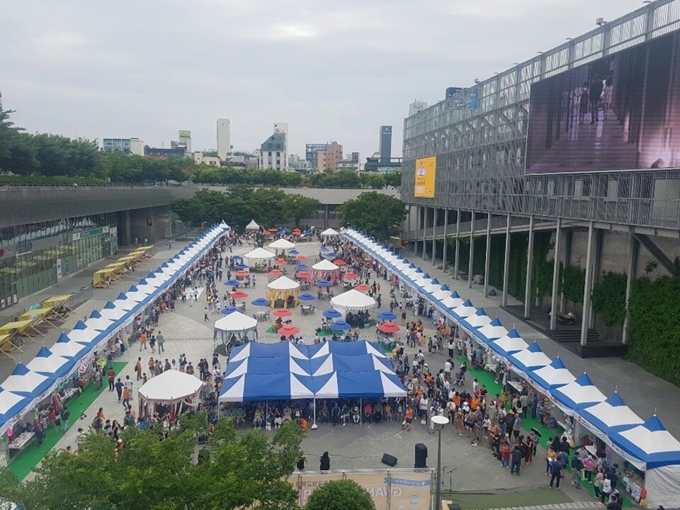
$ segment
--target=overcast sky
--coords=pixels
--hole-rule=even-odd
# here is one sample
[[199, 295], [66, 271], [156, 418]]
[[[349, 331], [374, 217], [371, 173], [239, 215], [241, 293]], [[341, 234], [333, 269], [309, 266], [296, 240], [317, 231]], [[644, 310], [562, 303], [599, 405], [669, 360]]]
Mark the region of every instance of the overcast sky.
[[275, 120], [290, 123], [290, 153], [304, 154], [304, 144], [337, 140], [348, 151], [359, 150], [363, 158], [377, 150], [379, 125], [394, 125], [393, 156], [400, 156], [403, 120], [414, 98], [432, 103], [442, 99], [447, 86], [470, 86], [476, 77], [480, 80], [594, 28], [597, 16], [610, 20], [642, 6], [641, 0], [189, 0], [122, 0], [111, 2], [84, 0], [2, 0], [0, 11], [0, 85], [6, 109], [16, 109], [15, 122], [28, 130], [91, 138], [140, 137], [148, 145], [168, 147], [180, 128], [192, 131], [194, 151], [215, 147], [215, 123], [218, 116], [231, 119], [232, 143], [237, 150], [253, 151], [271, 132]]

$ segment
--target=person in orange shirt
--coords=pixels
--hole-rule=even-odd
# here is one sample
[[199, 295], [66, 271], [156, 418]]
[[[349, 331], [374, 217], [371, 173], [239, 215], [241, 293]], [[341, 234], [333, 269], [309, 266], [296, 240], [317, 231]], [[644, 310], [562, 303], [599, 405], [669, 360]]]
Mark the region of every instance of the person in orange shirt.
[[479, 401], [477, 397], [472, 397], [472, 398], [470, 401], [470, 407], [472, 411], [476, 411], [478, 409], [479, 405]]
[[147, 335], [145, 331], [143, 331], [140, 336], [140, 351], [143, 349], [147, 349]]
[[305, 418], [301, 418], [299, 423], [302, 430], [306, 432], [308, 429], [308, 423], [306, 419]]
[[403, 430], [411, 431], [411, 425], [413, 420], [414, 414], [413, 408], [409, 406], [407, 409], [406, 413], [406, 417], [404, 425], [402, 427]]

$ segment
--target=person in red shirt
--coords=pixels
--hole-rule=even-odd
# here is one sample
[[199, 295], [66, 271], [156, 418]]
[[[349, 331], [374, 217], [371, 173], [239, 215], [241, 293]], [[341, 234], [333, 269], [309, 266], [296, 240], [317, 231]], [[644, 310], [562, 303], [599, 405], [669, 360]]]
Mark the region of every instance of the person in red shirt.
[[116, 373], [114, 369], [112, 368], [107, 371], [108, 382], [109, 386], [109, 391], [114, 391], [115, 387], [114, 386]]

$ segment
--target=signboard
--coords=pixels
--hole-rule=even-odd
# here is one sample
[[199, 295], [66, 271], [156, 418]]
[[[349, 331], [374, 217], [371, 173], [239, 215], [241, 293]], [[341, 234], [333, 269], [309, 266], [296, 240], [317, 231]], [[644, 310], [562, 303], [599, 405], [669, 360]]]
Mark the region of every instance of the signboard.
[[179, 130], [179, 137], [182, 138], [190, 138], [191, 136], [191, 131], [187, 130]]
[[103, 228], [98, 228], [87, 231], [85, 231], [74, 233], [72, 236], [72, 240], [75, 241], [87, 238], [96, 236], [101, 234], [105, 231], [104, 230]]
[[415, 181], [414, 196], [417, 198], [434, 198], [435, 194], [436, 162], [436, 156], [433, 156], [425, 158], [417, 159], [415, 166]]
[[62, 259], [57, 259], [56, 262], [56, 270], [57, 278], [58, 280], [62, 278], [63, 275], [62, 270]]
[[430, 470], [395, 470], [355, 473], [348, 472], [335, 474], [331, 472], [327, 474], [303, 473], [297, 475], [290, 481], [299, 488], [300, 506], [304, 507], [314, 490], [333, 480], [351, 479], [366, 489], [371, 496], [378, 510], [429, 510], [431, 502], [432, 474]]

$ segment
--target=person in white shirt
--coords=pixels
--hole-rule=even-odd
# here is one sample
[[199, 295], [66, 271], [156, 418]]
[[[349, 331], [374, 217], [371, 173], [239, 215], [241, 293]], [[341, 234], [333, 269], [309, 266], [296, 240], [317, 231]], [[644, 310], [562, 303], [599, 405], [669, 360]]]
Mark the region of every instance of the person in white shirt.
[[450, 379], [451, 372], [452, 368], [452, 364], [450, 360], [447, 360], [444, 365], [444, 371], [445, 377], [447, 380]]

